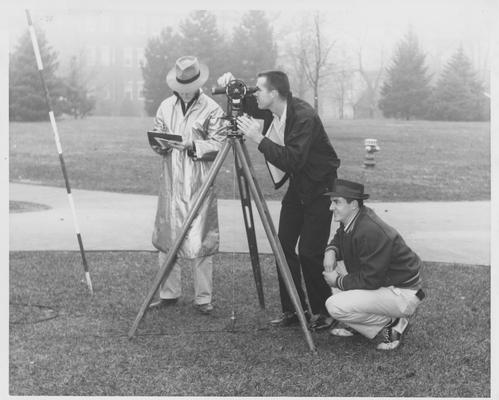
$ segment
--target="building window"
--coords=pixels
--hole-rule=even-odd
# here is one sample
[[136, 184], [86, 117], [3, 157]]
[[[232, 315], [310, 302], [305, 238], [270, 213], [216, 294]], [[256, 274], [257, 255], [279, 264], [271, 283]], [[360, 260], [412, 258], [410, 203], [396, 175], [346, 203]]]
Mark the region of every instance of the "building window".
[[122, 31], [126, 34], [133, 34], [134, 24], [134, 20], [132, 16], [123, 16], [122, 21]]
[[109, 84], [105, 84], [102, 89], [102, 99], [105, 100], [111, 100], [111, 90], [109, 86]]
[[144, 100], [144, 82], [143, 80], [139, 80], [138, 82], [137, 80], [137, 99], [140, 100]]
[[144, 35], [145, 33], [146, 35], [146, 24], [145, 17], [143, 16], [137, 16], [135, 19], [135, 25], [136, 23], [135, 30], [136, 28], [136, 33]]
[[132, 67], [133, 51], [133, 49], [129, 47], [125, 47], [124, 50], [124, 66], [127, 67]]
[[140, 69], [141, 65], [145, 65], [146, 59], [145, 60], [144, 48], [140, 47], [136, 49], [137, 57], [137, 65]]
[[96, 19], [94, 15], [90, 15], [86, 17], [85, 22], [85, 32], [90, 33], [94, 33], [96, 30]]
[[125, 83], [124, 92], [124, 96], [126, 99], [133, 100], [133, 81], [128, 81]]
[[101, 64], [104, 66], [109, 66], [111, 61], [110, 50], [109, 46], [103, 46], [100, 48]]
[[79, 34], [83, 33], [85, 29], [85, 23], [83, 19], [79, 18], [74, 18], [73, 16], [71, 23], [72, 21], [72, 25]]
[[100, 28], [103, 33], [110, 33], [111, 31], [111, 20], [109, 16], [110, 15], [105, 15], [101, 14], [99, 17], [99, 22]]
[[118, 50], [119, 49], [111, 47], [110, 50], [110, 65], [116, 65], [116, 62]]
[[87, 65], [91, 67], [96, 66], [97, 64], [97, 50], [95, 46], [86, 46], [86, 57]]

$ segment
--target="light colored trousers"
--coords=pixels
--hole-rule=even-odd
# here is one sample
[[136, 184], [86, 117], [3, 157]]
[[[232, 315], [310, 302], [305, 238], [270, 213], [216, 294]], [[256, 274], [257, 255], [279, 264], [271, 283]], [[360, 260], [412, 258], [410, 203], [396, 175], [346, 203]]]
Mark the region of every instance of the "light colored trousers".
[[[194, 304], [202, 304], [211, 303], [212, 299], [212, 280], [213, 256], [206, 256], [193, 259], [178, 259], [167, 279], [162, 284], [160, 288], [160, 299], [167, 299], [178, 298], [182, 295], [181, 276], [181, 267], [186, 268], [190, 266], [193, 272], [194, 282], [194, 291], [195, 295]], [[158, 257], [160, 268], [166, 260], [166, 253], [160, 251]]]
[[363, 290], [359, 289], [344, 291], [333, 287], [333, 295], [326, 300], [326, 307], [330, 315], [335, 319], [354, 329], [361, 334], [369, 339], [373, 339], [392, 318], [408, 317], [413, 315], [421, 301], [414, 294], [418, 291], [414, 289], [399, 288], [391, 286], [389, 287], [384, 287], [374, 290]]

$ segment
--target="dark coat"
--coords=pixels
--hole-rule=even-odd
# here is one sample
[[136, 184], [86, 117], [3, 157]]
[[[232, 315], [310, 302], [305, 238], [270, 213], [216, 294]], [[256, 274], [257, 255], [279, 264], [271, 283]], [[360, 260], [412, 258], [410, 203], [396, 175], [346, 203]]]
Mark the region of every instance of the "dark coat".
[[371, 208], [362, 206], [351, 231], [345, 233], [343, 224], [341, 224], [328, 248], [333, 248], [337, 255], [337, 260], [343, 260], [348, 274], [338, 280], [338, 287], [343, 290], [362, 289], [376, 289], [393, 285], [399, 287], [413, 287], [419, 285], [421, 280], [420, 271], [422, 264], [420, 259], [407, 245], [399, 233], [393, 228], [380, 219]]
[[[257, 148], [263, 153], [266, 160], [286, 173], [284, 178], [275, 184], [276, 189], [282, 186], [288, 178], [303, 202], [307, 203], [324, 193], [332, 178], [336, 177], [336, 171], [339, 166], [340, 162], [318, 115], [312, 107], [304, 101], [290, 95], [287, 100], [286, 122], [284, 136], [284, 147], [265, 137]], [[263, 134], [266, 135], [273, 119], [273, 114], [268, 110], [258, 110], [255, 103], [248, 101], [245, 106], [245, 111], [254, 117], [264, 119]]]

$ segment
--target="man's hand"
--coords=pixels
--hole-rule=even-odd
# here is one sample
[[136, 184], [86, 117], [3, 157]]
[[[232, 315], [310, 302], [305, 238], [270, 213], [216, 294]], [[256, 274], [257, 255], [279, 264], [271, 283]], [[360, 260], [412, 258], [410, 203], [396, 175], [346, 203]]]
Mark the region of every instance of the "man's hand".
[[336, 267], [337, 266], [336, 253], [334, 250], [330, 249], [325, 252], [323, 261], [323, 265], [325, 269], [326, 272], [332, 272]]
[[179, 151], [185, 151], [193, 148], [192, 142], [188, 141], [176, 142], [178, 141], [167, 141], [168, 145], [175, 149]]
[[244, 115], [237, 118], [237, 123], [239, 130], [243, 132], [244, 135], [254, 141], [255, 143], [260, 144], [260, 143], [264, 136], [261, 133], [261, 129], [260, 125], [254, 118]]
[[208, 139], [208, 131], [210, 123], [210, 117], [207, 117], [203, 123], [199, 121], [195, 121], [192, 126], [192, 130], [195, 134], [204, 139]]
[[323, 274], [325, 280], [327, 284], [331, 287], [337, 287], [336, 282], [337, 278], [339, 275], [340, 274], [336, 271], [328, 272], [324, 271]]
[[165, 148], [158, 145], [151, 145], [151, 147], [157, 154], [161, 155], [165, 155], [172, 149], [168, 148]]
[[224, 87], [231, 81], [235, 79], [235, 78], [231, 72], [227, 72], [225, 73], [217, 79], [217, 85]]

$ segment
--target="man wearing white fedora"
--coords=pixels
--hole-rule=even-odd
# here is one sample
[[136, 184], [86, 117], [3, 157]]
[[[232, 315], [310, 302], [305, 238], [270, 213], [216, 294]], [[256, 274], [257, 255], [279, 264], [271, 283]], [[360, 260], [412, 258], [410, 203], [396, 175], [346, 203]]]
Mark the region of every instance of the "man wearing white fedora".
[[[225, 136], [221, 133], [223, 112], [219, 105], [202, 92], [201, 87], [207, 81], [209, 74], [207, 66], [201, 63], [193, 56], [184, 56], [176, 60], [175, 67], [168, 72], [166, 79], [167, 85], [173, 90], [173, 94], [162, 102], [156, 114], [153, 130], [182, 136], [182, 141], [169, 141], [165, 147], [152, 146], [154, 151], [162, 156], [162, 168], [160, 178], [159, 194], [152, 243], [159, 251], [159, 264], [162, 265], [166, 259], [166, 255], [179, 233], [207, 175], [214, 157], [221, 148]], [[195, 295], [193, 306], [202, 313], [207, 314], [213, 310], [212, 301], [212, 256], [218, 251], [219, 237], [216, 193], [211, 188], [206, 200], [195, 218], [187, 235], [177, 253], [177, 261], [167, 279], [163, 281], [159, 291], [159, 299], [150, 304], [150, 308], [159, 308], [176, 304], [181, 294], [181, 266], [186, 267], [191, 266], [193, 270]]]
[[[331, 183], [325, 194], [330, 197], [334, 220], [340, 224], [333, 239], [326, 248], [324, 258], [324, 278], [333, 289], [333, 295], [326, 300], [326, 307], [330, 315], [340, 323], [331, 330], [333, 336], [350, 336], [359, 333], [370, 339], [379, 338], [378, 350], [393, 350], [401, 344], [402, 336], [408, 325], [407, 318], [413, 314], [425, 295], [421, 288], [421, 275], [422, 263], [419, 257], [407, 245], [399, 233], [379, 218], [373, 211], [362, 203], [370, 196], [364, 193], [364, 185], [340, 178]], [[336, 261], [343, 260], [344, 268]]]

